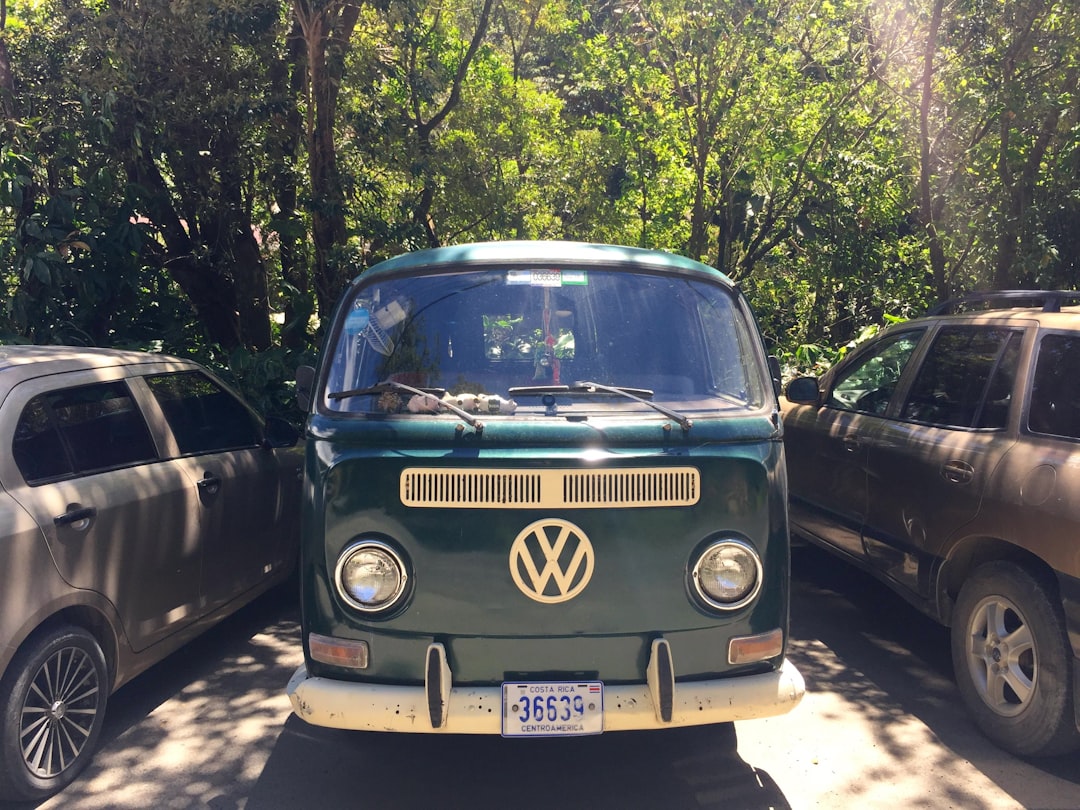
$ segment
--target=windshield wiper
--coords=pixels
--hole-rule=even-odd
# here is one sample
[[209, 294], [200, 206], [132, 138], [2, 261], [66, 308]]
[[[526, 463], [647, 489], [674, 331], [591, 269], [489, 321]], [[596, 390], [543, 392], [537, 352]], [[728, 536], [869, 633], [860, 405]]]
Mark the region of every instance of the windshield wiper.
[[483, 433], [484, 425], [475, 415], [441, 398], [446, 394], [446, 389], [436, 388], [418, 388], [394, 381], [384, 381], [369, 387], [353, 389], [327, 394], [329, 399], [337, 400], [360, 396], [376, 395], [390, 391], [404, 391], [433, 400], [440, 406], [458, 415], [479, 433]]
[[591, 394], [604, 393], [617, 395], [645, 405], [677, 421], [684, 431], [689, 431], [694, 422], [687, 416], [650, 400], [654, 393], [651, 389], [646, 389], [607, 385], [591, 381], [578, 381], [571, 385], [546, 385], [517, 387], [509, 389], [508, 393], [511, 397], [517, 395], [524, 396], [552, 394]]

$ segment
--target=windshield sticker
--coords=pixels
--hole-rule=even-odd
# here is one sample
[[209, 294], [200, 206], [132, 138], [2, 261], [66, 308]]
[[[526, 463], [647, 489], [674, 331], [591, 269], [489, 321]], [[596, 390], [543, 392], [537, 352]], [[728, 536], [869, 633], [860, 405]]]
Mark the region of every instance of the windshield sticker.
[[545, 269], [543, 270], [513, 270], [507, 271], [506, 280], [507, 285], [525, 285], [537, 287], [558, 287], [572, 285], [588, 285], [587, 270], [569, 270]]

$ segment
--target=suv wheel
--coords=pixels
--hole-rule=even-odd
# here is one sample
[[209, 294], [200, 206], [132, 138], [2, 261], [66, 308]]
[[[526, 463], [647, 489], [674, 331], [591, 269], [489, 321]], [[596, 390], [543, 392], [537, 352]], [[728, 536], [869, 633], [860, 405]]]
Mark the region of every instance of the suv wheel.
[[962, 588], [955, 607], [951, 638], [954, 669], [961, 695], [980, 729], [999, 746], [1017, 755], [1040, 756], [1064, 753], [1080, 744], [1074, 720], [1071, 690], [1071, 659], [1061, 608], [1041, 582], [1020, 566], [1001, 561], [980, 566]]
[[93, 753], [102, 727], [109, 688], [105, 658], [94, 637], [80, 627], [61, 627], [31, 640], [15, 657], [0, 690], [0, 798], [19, 800], [41, 800], [68, 785], [87, 764]]

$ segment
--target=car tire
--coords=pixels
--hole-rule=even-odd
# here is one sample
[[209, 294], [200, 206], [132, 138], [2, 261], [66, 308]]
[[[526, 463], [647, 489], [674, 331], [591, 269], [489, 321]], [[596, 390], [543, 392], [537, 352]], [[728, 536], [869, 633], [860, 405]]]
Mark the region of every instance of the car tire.
[[94, 753], [102, 727], [109, 692], [108, 669], [101, 648], [93, 636], [81, 628], [66, 625], [32, 638], [14, 657], [0, 687], [0, 798], [21, 801], [37, 801], [55, 793], [71, 783], [86, 766]]
[[1005, 750], [1020, 756], [1046, 756], [1068, 752], [1080, 745], [1073, 712], [1071, 657], [1061, 607], [1048, 586], [1023, 568], [1003, 561], [982, 565], [962, 587], [953, 614], [951, 645], [955, 676], [963, 700], [983, 733]]

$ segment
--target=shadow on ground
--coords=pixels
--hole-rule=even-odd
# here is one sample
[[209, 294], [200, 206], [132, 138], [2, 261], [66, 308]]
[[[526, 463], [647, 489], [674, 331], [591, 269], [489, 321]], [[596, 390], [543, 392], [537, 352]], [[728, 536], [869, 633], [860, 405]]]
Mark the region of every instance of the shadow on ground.
[[[291, 716], [258, 783], [250, 794], [247, 810], [292, 806], [377, 807], [404, 810], [438, 808], [626, 808], [786, 808], [790, 807], [769, 775], [748, 765], [736, 753], [735, 731], [731, 725], [670, 730], [659, 734], [631, 732], [562, 740], [506, 740], [496, 737], [455, 737], [344, 732], [315, 728]], [[307, 774], [304, 780], [289, 779], [289, 774]]]

